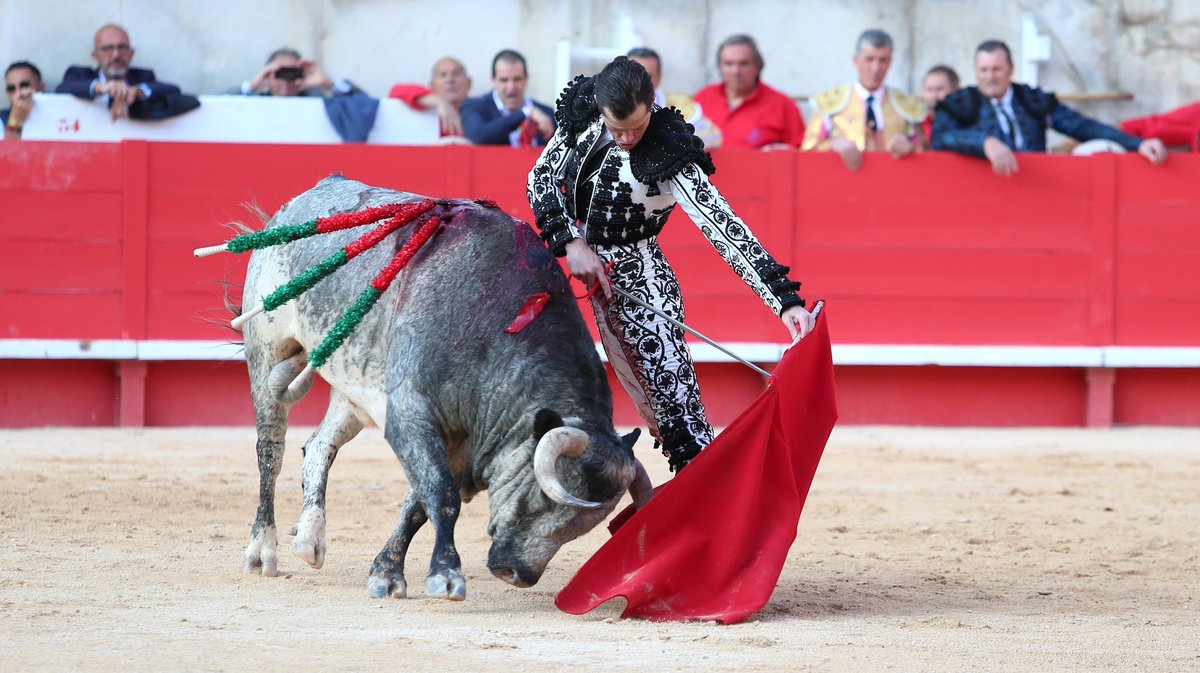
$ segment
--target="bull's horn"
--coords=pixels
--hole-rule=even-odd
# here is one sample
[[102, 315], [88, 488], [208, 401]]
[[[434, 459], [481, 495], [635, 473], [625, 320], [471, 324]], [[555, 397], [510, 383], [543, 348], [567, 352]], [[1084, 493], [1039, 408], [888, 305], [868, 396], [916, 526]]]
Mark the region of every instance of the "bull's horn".
[[561, 483], [556, 472], [556, 463], [559, 456], [579, 457], [588, 446], [589, 438], [585, 432], [576, 428], [566, 427], [557, 427], [546, 432], [538, 442], [534, 455], [534, 475], [543, 492], [553, 501], [563, 505], [591, 509], [600, 507], [601, 503], [592, 502], [580, 499], [570, 494]]
[[653, 488], [652, 483], [643, 465], [639, 460], [635, 458], [635, 473], [634, 478], [630, 485], [629, 490], [633, 502], [636, 509], [640, 509], [646, 505], [653, 495]]

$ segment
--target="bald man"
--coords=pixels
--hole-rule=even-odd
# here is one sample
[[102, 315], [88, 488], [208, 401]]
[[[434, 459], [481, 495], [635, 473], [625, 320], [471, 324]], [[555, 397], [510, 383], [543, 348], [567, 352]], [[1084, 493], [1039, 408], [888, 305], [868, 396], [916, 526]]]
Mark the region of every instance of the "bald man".
[[180, 88], [174, 85], [158, 82], [152, 70], [131, 67], [134, 51], [128, 33], [118, 24], [106, 24], [95, 33], [92, 56], [98, 67], [70, 66], [64, 74], [62, 83], [57, 87], [56, 92], [70, 94], [87, 100], [102, 99], [107, 101], [113, 120], [125, 118], [158, 119], [183, 111], [173, 109], [175, 99], [170, 97], [180, 95]]
[[460, 112], [461, 103], [468, 97], [472, 83], [461, 62], [451, 57], [443, 57], [434, 64], [428, 87], [416, 84], [398, 84], [393, 86], [389, 93], [389, 97], [402, 100], [411, 108], [419, 110], [435, 110], [439, 117], [442, 137], [464, 140]]

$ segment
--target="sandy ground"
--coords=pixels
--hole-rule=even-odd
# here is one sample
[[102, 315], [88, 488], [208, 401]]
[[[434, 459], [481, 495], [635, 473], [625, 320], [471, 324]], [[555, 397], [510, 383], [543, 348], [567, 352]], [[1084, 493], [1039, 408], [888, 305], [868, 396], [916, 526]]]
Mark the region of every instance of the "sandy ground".
[[[241, 558], [258, 494], [252, 429], [0, 431], [0, 671], [380, 671], [673, 671], [677, 670], [994, 671], [1200, 670], [1200, 429], [1035, 430], [948, 430], [853, 427], [836, 429], [816, 478], [795, 544], [772, 601], [753, 619], [740, 625], [668, 624], [622, 620], [614, 602], [580, 618], [558, 612], [551, 598], [607, 535], [601, 528], [562, 549], [537, 587], [516, 590], [487, 574], [486, 499], [466, 505], [457, 536], [469, 584], [465, 603], [422, 598], [374, 600], [365, 596], [366, 569], [394, 524], [406, 485], [399, 466], [377, 432], [369, 431], [343, 450], [334, 468], [329, 500], [329, 554], [323, 570], [313, 570], [289, 553], [284, 533], [299, 511], [299, 450], [307, 432], [294, 429], [280, 487], [281, 576], [269, 578], [240, 574]], [[425, 528], [417, 539], [407, 565], [410, 584], [421, 587], [431, 538]], [[664, 460], [638, 445], [656, 483], [665, 479]]]

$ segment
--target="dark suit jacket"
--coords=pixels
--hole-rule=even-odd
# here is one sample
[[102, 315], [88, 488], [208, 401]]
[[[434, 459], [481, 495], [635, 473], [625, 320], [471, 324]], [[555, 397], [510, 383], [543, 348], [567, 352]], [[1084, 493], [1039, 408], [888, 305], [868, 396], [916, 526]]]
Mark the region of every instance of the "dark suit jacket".
[[[468, 99], [463, 102], [460, 111], [465, 136], [473, 143], [484, 145], [510, 145], [509, 135], [526, 119], [525, 115], [520, 111], [502, 114], [495, 104], [492, 91], [482, 96]], [[554, 111], [550, 107], [534, 101], [534, 105], [554, 120]], [[537, 132], [533, 142], [534, 146], [543, 146], [550, 140]]]
[[[1022, 152], [1046, 152], [1046, 131], [1048, 127], [1081, 141], [1096, 139], [1113, 140], [1129, 151], [1136, 151], [1142, 140], [1082, 115], [1059, 102], [1054, 94], [1027, 85], [1014, 83], [1012, 103], [1015, 119], [1023, 140]], [[931, 145], [934, 150], [947, 150], [984, 159], [983, 141], [990, 135], [1013, 147], [1001, 129], [994, 106], [976, 87], [971, 86], [954, 93], [938, 104], [933, 124]]]
[[[129, 68], [126, 75], [126, 82], [132, 85], [146, 84], [150, 91], [150, 97], [139, 100], [130, 106], [130, 117], [137, 119], [161, 119], [180, 114], [199, 106], [199, 101], [194, 97], [182, 94], [178, 86], [157, 81], [153, 71], [148, 69]], [[64, 93], [90, 100], [95, 98], [90, 91], [91, 85], [99, 76], [98, 69], [79, 66], [70, 66], [64, 74], [62, 83], [56, 88], [56, 93]]]

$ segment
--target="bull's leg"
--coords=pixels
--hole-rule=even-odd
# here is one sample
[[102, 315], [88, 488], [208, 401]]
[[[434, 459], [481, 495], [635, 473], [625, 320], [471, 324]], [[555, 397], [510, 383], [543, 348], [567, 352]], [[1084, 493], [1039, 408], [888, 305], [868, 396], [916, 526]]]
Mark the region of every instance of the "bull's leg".
[[277, 534], [274, 509], [275, 489], [284, 454], [288, 411], [291, 405], [278, 399], [271, 389], [269, 381], [273, 370], [292, 367], [291, 359], [303, 358], [303, 352], [295, 352], [299, 345], [293, 345], [290, 354], [276, 357], [278, 345], [258, 343], [247, 328], [246, 335], [246, 353], [251, 382], [251, 392], [256, 414], [257, 443], [256, 447], [260, 477], [259, 502], [248, 545], [244, 554], [243, 572], [260, 573], [265, 576], [278, 575], [277, 546]]
[[412, 496], [434, 526], [435, 539], [426, 586], [426, 595], [461, 600], [466, 596], [465, 579], [461, 572], [461, 561], [454, 542], [454, 528], [461, 509], [461, 497], [449, 467], [442, 432], [432, 420], [432, 415], [419, 396], [402, 387], [390, 392], [385, 437], [396, 453], [408, 476]]
[[341, 394], [334, 389], [325, 417], [305, 445], [302, 471], [304, 494], [302, 511], [296, 527], [296, 536], [291, 543], [292, 551], [314, 568], [322, 568], [326, 551], [325, 525], [326, 521], [325, 506], [327, 480], [329, 471], [340, 447], [355, 437], [364, 426], [353, 412], [351, 403]]
[[368, 580], [368, 592], [371, 597], [382, 598], [389, 595], [396, 598], [403, 598], [407, 596], [407, 585], [404, 574], [404, 565], [408, 548], [415, 534], [428, 518], [416, 498], [414, 492], [410, 490], [403, 503], [400, 519], [392, 535], [375, 559]]

